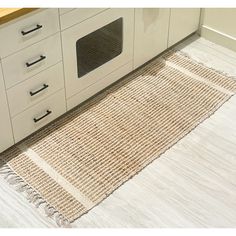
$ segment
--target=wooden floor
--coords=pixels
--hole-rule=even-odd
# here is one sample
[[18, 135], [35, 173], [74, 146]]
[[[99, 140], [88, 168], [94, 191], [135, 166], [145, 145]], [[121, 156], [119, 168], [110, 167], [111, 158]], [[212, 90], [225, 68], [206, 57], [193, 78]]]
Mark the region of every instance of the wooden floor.
[[[236, 96], [234, 96], [214, 114], [159, 158], [132, 179], [126, 183], [95, 208], [72, 224], [75, 227], [236, 227]], [[0, 177], [0, 227], [56, 227], [55, 223], [27, 201], [23, 195], [18, 193]], [[188, 53], [195, 59], [204, 63], [209, 66], [236, 76], [236, 53], [216, 45], [197, 36], [193, 36], [176, 47]]]

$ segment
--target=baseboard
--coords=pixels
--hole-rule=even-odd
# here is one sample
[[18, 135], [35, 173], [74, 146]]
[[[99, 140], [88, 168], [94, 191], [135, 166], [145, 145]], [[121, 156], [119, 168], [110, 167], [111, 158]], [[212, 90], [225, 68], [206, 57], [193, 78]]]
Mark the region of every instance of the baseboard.
[[204, 25], [202, 25], [201, 28], [201, 33], [200, 31], [201, 36], [208, 40], [225, 47], [231, 49], [231, 50], [236, 51], [236, 38], [233, 37], [229, 35]]

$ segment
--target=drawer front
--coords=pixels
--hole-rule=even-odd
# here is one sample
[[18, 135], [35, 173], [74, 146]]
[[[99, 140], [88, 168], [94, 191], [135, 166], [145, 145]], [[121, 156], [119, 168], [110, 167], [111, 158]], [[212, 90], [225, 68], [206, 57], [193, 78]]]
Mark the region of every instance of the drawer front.
[[61, 30], [63, 30], [74, 25], [83, 21], [107, 9], [105, 8], [82, 8], [78, 9], [75, 9], [71, 11], [67, 12], [67, 13], [60, 16], [61, 26]]
[[3, 25], [0, 29], [0, 36], [1, 40], [0, 49], [0, 57], [4, 58], [5, 57], [13, 53], [49, 36], [59, 31], [59, 24], [58, 9], [47, 9], [45, 10], [41, 10], [37, 13], [33, 12], [26, 15], [14, 21], [14, 23], [11, 22]]
[[43, 70], [59, 62], [62, 58], [61, 51], [60, 34], [58, 33], [53, 36], [41, 41], [40, 42], [29, 47], [15, 54], [3, 59], [2, 62], [4, 76], [6, 87], [7, 89], [29, 78]]
[[64, 89], [60, 90], [60, 91], [46, 99], [42, 101], [36, 105], [23, 112], [16, 116], [12, 119], [13, 131], [16, 143], [17, 142], [18, 142], [32, 133], [39, 129], [53, 120], [59, 116], [66, 112], [65, 97]]
[[13, 87], [7, 91], [7, 93], [9, 104], [11, 116], [13, 117], [24, 110], [34, 105], [52, 94], [61, 89], [64, 88], [64, 84], [63, 69], [61, 62], [44, 71], [21, 83]]

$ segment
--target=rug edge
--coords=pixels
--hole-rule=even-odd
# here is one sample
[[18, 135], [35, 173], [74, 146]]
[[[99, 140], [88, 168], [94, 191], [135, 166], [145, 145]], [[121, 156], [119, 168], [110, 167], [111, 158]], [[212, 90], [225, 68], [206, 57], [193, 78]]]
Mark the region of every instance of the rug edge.
[[65, 216], [58, 211], [42, 197], [42, 195], [22, 178], [19, 174], [16, 173], [6, 161], [2, 158], [0, 153], [0, 174], [9, 186], [12, 186], [15, 191], [19, 193], [27, 195], [25, 197], [28, 202], [34, 205], [36, 209], [42, 208], [46, 216], [54, 220], [55, 223], [60, 227], [67, 228], [71, 227], [70, 223], [71, 223]]

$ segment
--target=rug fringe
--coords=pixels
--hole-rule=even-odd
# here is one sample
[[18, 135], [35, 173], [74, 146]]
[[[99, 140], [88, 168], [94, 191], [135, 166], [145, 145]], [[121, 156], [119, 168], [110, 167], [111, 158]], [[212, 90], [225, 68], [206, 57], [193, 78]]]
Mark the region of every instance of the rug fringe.
[[53, 207], [44, 200], [42, 196], [30, 186], [20, 177], [16, 174], [4, 160], [0, 158], [0, 175], [2, 175], [8, 184], [14, 187], [17, 192], [26, 194], [26, 197], [29, 202], [35, 205], [36, 208], [42, 207], [47, 217], [54, 219], [54, 220], [59, 227], [70, 228], [71, 226], [69, 221]]

